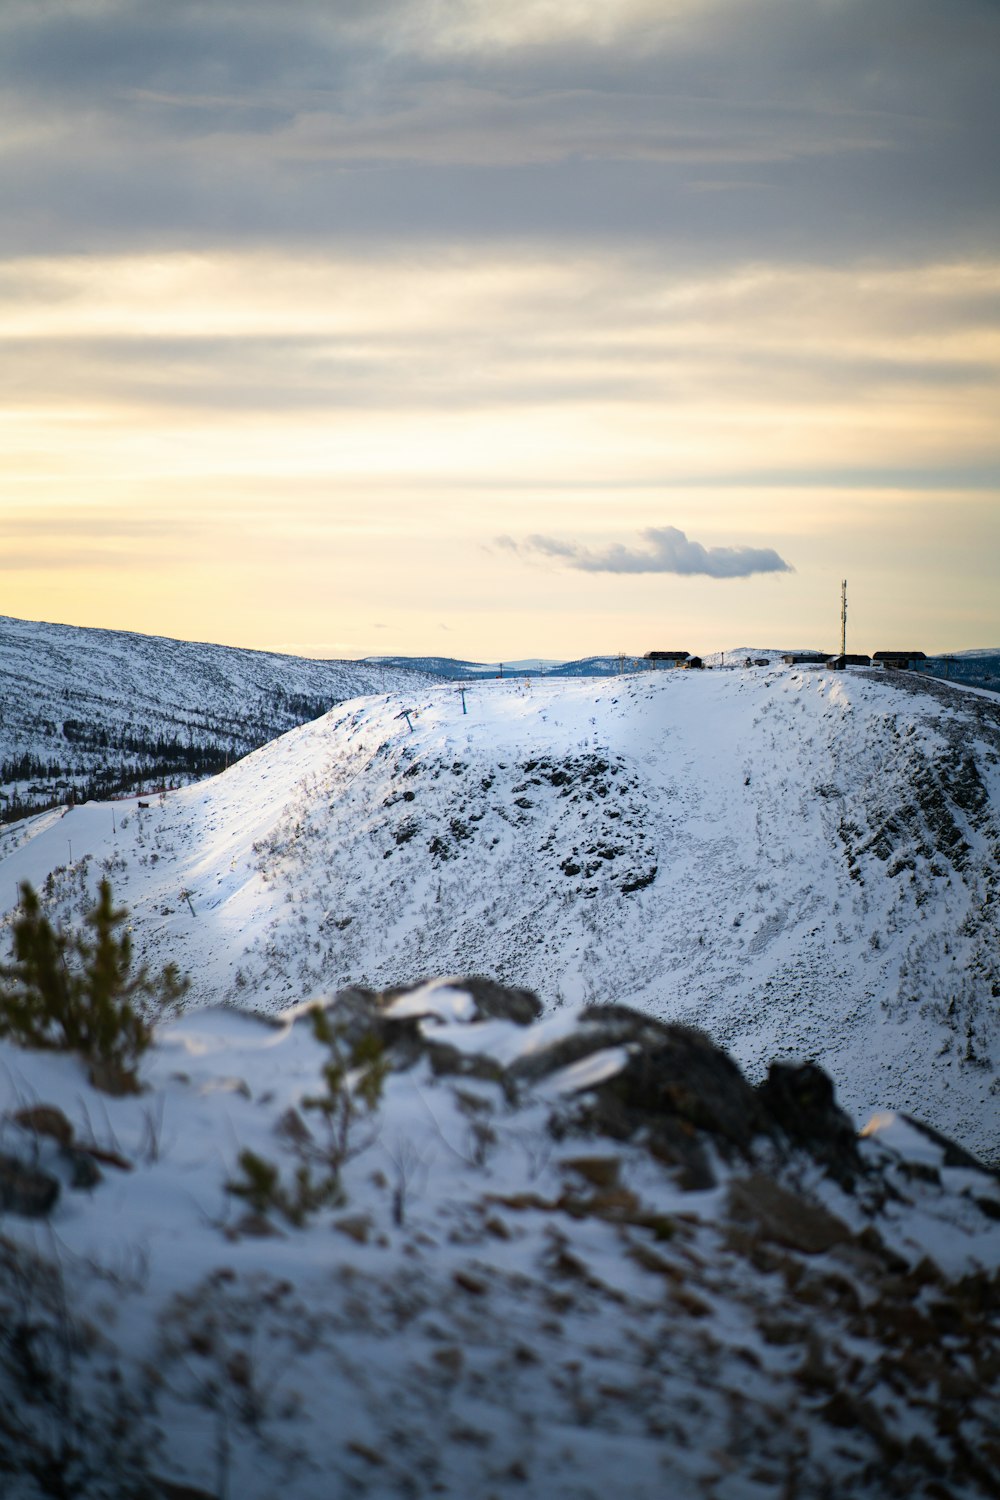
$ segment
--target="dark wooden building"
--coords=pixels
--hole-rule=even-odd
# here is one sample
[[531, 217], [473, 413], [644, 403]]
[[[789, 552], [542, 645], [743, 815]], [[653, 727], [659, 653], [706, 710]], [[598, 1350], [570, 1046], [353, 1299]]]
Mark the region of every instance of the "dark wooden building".
[[643, 659], [658, 668], [675, 668], [687, 663], [690, 653], [686, 651], [664, 651], [655, 650], [646, 652]]
[[876, 651], [872, 658], [873, 663], [881, 665], [886, 668], [901, 670], [910, 670], [918, 663], [927, 660], [926, 654], [921, 651]]
[[826, 665], [832, 669], [840, 670], [848, 666], [872, 666], [871, 658], [866, 655], [848, 653], [831, 657], [827, 660]]

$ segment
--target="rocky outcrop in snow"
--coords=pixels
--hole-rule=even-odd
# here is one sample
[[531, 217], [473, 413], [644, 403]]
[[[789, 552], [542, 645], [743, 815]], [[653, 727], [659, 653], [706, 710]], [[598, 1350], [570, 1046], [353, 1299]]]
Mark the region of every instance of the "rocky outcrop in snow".
[[[225, 1010], [202, 1011], [161, 1029], [147, 1062], [147, 1095], [98, 1103], [80, 1076], [72, 1082], [81, 1121], [63, 1120], [62, 1143], [80, 1144], [84, 1120], [104, 1119], [127, 1171], [110, 1172], [89, 1194], [65, 1193], [51, 1209], [52, 1238], [8, 1211], [0, 1232], [0, 1465], [5, 1497], [35, 1500], [51, 1481], [80, 1496], [207, 1494], [410, 1497], [418, 1494], [599, 1497], [624, 1481], [635, 1500], [848, 1495], [980, 1497], [995, 1494], [1000, 1256], [1000, 1182], [959, 1148], [902, 1116], [883, 1117], [859, 1138], [816, 1066], [776, 1066], [756, 1088], [703, 1033], [613, 1006], [567, 1007], [546, 1016], [532, 994], [479, 979], [448, 979], [379, 993], [352, 988], [324, 1006], [345, 1046], [374, 1038], [386, 1067], [377, 1103], [344, 1159], [340, 1201], [314, 1204], [294, 1228], [277, 1200], [249, 1212], [231, 1192], [239, 1149], [249, 1147], [288, 1180], [327, 1147], [323, 1114], [310, 1107], [325, 1056], [305, 1007], [269, 1022]], [[3, 1148], [56, 1117], [43, 1111], [13, 1124], [16, 1091], [44, 1099], [74, 1064], [0, 1045]]]

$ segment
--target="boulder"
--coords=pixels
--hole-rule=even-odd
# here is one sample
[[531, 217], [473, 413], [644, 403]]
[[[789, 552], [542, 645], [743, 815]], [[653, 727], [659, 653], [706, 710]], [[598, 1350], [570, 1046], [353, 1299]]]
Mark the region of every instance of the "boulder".
[[60, 1190], [59, 1182], [55, 1177], [5, 1153], [0, 1153], [0, 1211], [13, 1213], [26, 1217], [39, 1218], [48, 1216], [58, 1199]]

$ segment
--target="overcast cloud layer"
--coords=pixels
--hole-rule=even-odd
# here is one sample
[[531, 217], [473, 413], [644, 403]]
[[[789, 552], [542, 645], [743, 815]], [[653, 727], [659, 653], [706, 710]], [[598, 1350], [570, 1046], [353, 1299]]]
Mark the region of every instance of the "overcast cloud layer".
[[580, 0], [570, 3], [397, 0], [239, 0], [64, 0], [7, 0], [0, 13], [0, 83], [4, 90], [0, 191], [7, 254], [179, 245], [355, 239], [597, 237], [650, 240], [682, 257], [828, 257], [832, 252], [919, 257], [975, 254], [1000, 230], [1000, 154], [985, 145], [1000, 138], [1000, 7], [988, 0], [831, 0]]

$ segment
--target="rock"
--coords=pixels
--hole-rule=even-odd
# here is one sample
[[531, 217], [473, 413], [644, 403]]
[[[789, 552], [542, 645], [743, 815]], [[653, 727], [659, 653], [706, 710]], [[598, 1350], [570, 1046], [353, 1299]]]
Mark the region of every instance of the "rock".
[[52, 1138], [62, 1147], [71, 1147], [74, 1137], [74, 1128], [60, 1109], [54, 1106], [44, 1104], [21, 1109], [12, 1116], [14, 1122], [22, 1128], [36, 1135]]
[[822, 1253], [853, 1238], [850, 1229], [838, 1218], [820, 1206], [786, 1189], [770, 1178], [755, 1172], [751, 1177], [733, 1180], [729, 1188], [728, 1205], [730, 1216], [738, 1222], [751, 1223], [765, 1239], [786, 1248], [812, 1255]]
[[834, 1087], [828, 1075], [816, 1063], [808, 1062], [800, 1065], [772, 1062], [766, 1080], [757, 1088], [758, 1099], [771, 1120], [792, 1144], [806, 1149], [844, 1185], [849, 1185], [862, 1169], [853, 1122], [836, 1103]]
[[411, 1067], [424, 1053], [425, 1047], [417, 1017], [387, 1017], [385, 1010], [390, 1001], [406, 991], [399, 989], [379, 993], [356, 985], [338, 992], [324, 1008], [328, 1019], [335, 1025], [344, 1044], [349, 1050], [367, 1037], [374, 1037], [381, 1045], [396, 1068]]
[[504, 1085], [504, 1070], [500, 1064], [490, 1057], [473, 1052], [468, 1052], [446, 1043], [439, 1042], [431, 1036], [425, 1040], [425, 1049], [434, 1075], [472, 1078]]
[[484, 976], [472, 976], [461, 981], [461, 987], [471, 995], [476, 1005], [476, 1019], [505, 1019], [522, 1026], [529, 1025], [541, 1016], [543, 1007], [537, 995], [526, 989], [503, 986]]
[[665, 1026], [656, 1040], [635, 1049], [622, 1071], [601, 1085], [600, 1090], [619, 1100], [640, 1122], [652, 1124], [663, 1115], [710, 1133], [717, 1145], [733, 1147], [738, 1154], [747, 1154], [755, 1136], [768, 1132], [771, 1126], [753, 1088], [746, 1082], [736, 1064], [701, 1032], [683, 1026]]
[[152, 1494], [160, 1500], [215, 1500], [215, 1493], [204, 1489], [184, 1483], [172, 1481], [161, 1477], [151, 1476]]
[[48, 1216], [59, 1197], [60, 1185], [56, 1178], [7, 1154], [0, 1154], [0, 1210], [17, 1214], [26, 1217], [38, 1218]]
[[1000, 1171], [986, 1164], [955, 1142], [932, 1127], [902, 1111], [898, 1117], [906, 1122], [941, 1149], [941, 1162], [944, 1166], [975, 1170], [988, 1177], [1000, 1180]]
[[[450, 987], [468, 994], [474, 1002], [473, 1021], [503, 1019], [527, 1027], [541, 1016], [543, 1007], [537, 996], [529, 990], [504, 986], [484, 976], [465, 976], [448, 983]], [[421, 988], [422, 982], [387, 990], [379, 994], [361, 990], [345, 991], [335, 997], [334, 1004], [340, 1014], [346, 1006], [355, 1016], [367, 1006], [370, 1021], [387, 1042], [397, 1043], [404, 1038], [420, 1037], [419, 1016], [397, 1017], [384, 1015], [384, 1011], [396, 1000]]]
[[457, 1287], [469, 1294], [476, 1297], [485, 1296], [488, 1290], [486, 1282], [479, 1277], [461, 1269], [453, 1273], [452, 1280]]
[[[38, 1105], [19, 1110], [12, 1117], [14, 1123], [37, 1138], [54, 1141], [58, 1148], [58, 1160], [68, 1168], [68, 1181], [70, 1188], [78, 1190], [91, 1190], [104, 1179], [96, 1159], [102, 1153], [95, 1147], [74, 1143], [74, 1128], [60, 1109], [50, 1105]], [[131, 1166], [110, 1154], [112, 1165]]]
[[605, 1040], [604, 1035], [598, 1028], [581, 1024], [577, 1030], [550, 1043], [532, 1050], [514, 1060], [507, 1069], [508, 1074], [516, 1083], [530, 1085], [538, 1082], [554, 1073], [575, 1063], [601, 1049], [616, 1044], [614, 1040]]
[[609, 1189], [617, 1186], [620, 1169], [620, 1160], [613, 1156], [586, 1156], [564, 1159], [561, 1163], [561, 1169], [572, 1172], [581, 1177], [592, 1186], [603, 1189]]
[[62, 1153], [69, 1166], [70, 1172], [70, 1186], [76, 1190], [88, 1191], [98, 1186], [103, 1179], [103, 1175], [92, 1155], [85, 1150], [69, 1149]]
[[367, 1445], [355, 1439], [350, 1439], [346, 1445], [348, 1450], [361, 1458], [367, 1463], [374, 1467], [379, 1467], [384, 1465], [386, 1461], [384, 1455]]
[[371, 1218], [365, 1212], [341, 1217], [333, 1221], [333, 1229], [351, 1239], [357, 1244], [367, 1244], [372, 1234], [373, 1226]]
[[521, 1081], [530, 1081], [604, 1048], [625, 1047], [628, 1055], [621, 1070], [585, 1092], [570, 1127], [598, 1132], [623, 1141], [641, 1132], [652, 1156], [678, 1169], [680, 1186], [696, 1191], [714, 1186], [713, 1151], [726, 1158], [751, 1159], [756, 1136], [774, 1133], [773, 1122], [734, 1062], [701, 1031], [685, 1026], [661, 1023], [623, 1006], [597, 1006], [584, 1011], [578, 1030], [550, 1047], [521, 1060], [510, 1070]]
[[109, 1166], [121, 1171], [134, 1171], [134, 1164], [118, 1152], [95, 1145], [77, 1145], [74, 1149], [75, 1153], [88, 1156], [98, 1163]]
[[465, 1361], [462, 1349], [456, 1345], [450, 1345], [435, 1351], [432, 1356], [435, 1363], [445, 1374], [455, 1380], [462, 1373]]

